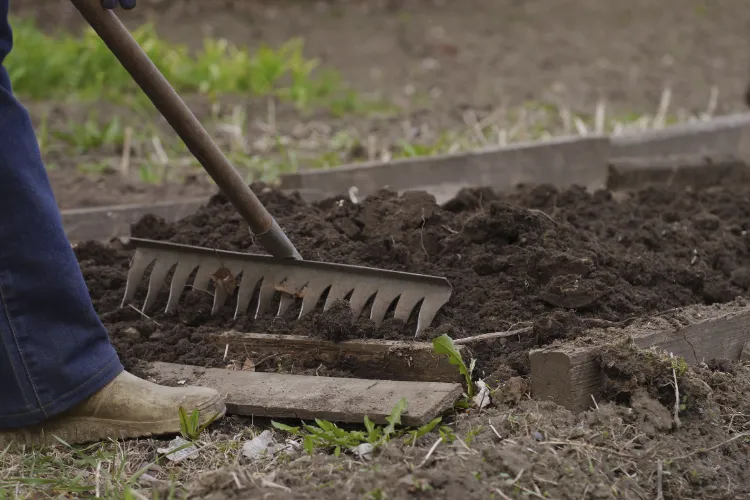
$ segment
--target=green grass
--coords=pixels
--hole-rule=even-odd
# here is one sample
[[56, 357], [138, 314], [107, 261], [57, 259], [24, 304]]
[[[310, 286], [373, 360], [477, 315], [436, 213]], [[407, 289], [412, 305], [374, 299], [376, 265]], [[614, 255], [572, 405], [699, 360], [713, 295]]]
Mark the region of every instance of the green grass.
[[[304, 57], [304, 41], [294, 38], [278, 48], [262, 46], [255, 50], [235, 46], [222, 39], [205, 39], [201, 49], [193, 54], [184, 46], [167, 42], [158, 36], [152, 24], [144, 24], [132, 32], [135, 39], [178, 92], [202, 94], [214, 98], [224, 94], [239, 94], [246, 96], [274, 97], [293, 102], [301, 108], [324, 103], [335, 112], [344, 113], [355, 110], [360, 104], [356, 93], [346, 88], [335, 71], [321, 69], [317, 60]], [[123, 67], [91, 28], [86, 29], [80, 37], [65, 33], [51, 35], [40, 31], [32, 20], [13, 17], [11, 21], [16, 44], [5, 62], [14, 90], [18, 95], [34, 99], [103, 99], [119, 102], [130, 97], [146, 98]]]

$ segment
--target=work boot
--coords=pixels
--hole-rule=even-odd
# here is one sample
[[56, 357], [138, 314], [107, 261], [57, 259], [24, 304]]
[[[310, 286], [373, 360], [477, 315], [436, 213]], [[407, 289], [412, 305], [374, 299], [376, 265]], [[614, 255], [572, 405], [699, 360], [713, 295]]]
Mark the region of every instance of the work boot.
[[214, 417], [218, 420], [224, 416], [226, 409], [223, 399], [216, 390], [199, 387], [170, 387], [158, 385], [139, 378], [127, 372], [122, 372], [119, 376], [94, 395], [73, 408], [40, 424], [24, 428], [0, 431], [0, 451], [12, 443], [23, 445], [46, 445], [59, 443], [55, 436], [69, 444], [80, 444], [111, 439], [129, 439], [172, 434], [178, 434], [181, 430], [179, 412], [180, 405], [190, 415], [196, 408], [199, 412], [201, 425]]

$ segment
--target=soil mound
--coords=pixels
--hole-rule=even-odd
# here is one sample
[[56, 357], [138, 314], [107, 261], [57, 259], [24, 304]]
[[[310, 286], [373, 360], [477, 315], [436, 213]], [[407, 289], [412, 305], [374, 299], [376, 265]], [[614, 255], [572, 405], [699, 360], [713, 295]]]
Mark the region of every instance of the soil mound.
[[[455, 290], [425, 336], [448, 333], [455, 338], [486, 332], [506, 330], [523, 323], [534, 326], [535, 334], [517, 344], [505, 344], [480, 355], [480, 365], [491, 370], [501, 358], [522, 374], [526, 371], [525, 355], [516, 356], [535, 344], [561, 337], [574, 337], [584, 330], [587, 320], [613, 322], [686, 305], [726, 302], [746, 293], [750, 282], [749, 235], [750, 187], [716, 188], [699, 191], [654, 188], [628, 194], [599, 191], [592, 194], [579, 187], [562, 190], [546, 185], [521, 187], [503, 196], [486, 189], [466, 189], [441, 207], [425, 192], [394, 193], [385, 189], [357, 204], [340, 197], [309, 205], [296, 195], [287, 196], [259, 183], [252, 187], [306, 259], [446, 276]], [[352, 328], [340, 328], [340, 318], [322, 320], [320, 310], [297, 322], [291, 317], [252, 321], [244, 317], [234, 321], [231, 300], [219, 316], [211, 316], [211, 291], [186, 290], [178, 312], [170, 316], [156, 310], [146, 318], [133, 308], [120, 308], [130, 254], [123, 249], [88, 243], [78, 246], [77, 254], [96, 306], [123, 357], [186, 362], [213, 365], [221, 362], [217, 348], [205, 345], [205, 332], [233, 328], [249, 331], [307, 334], [321, 325], [333, 326], [324, 336], [337, 339], [357, 337], [413, 338], [415, 318], [404, 324], [388, 318], [379, 329], [361, 317]], [[133, 236], [229, 250], [263, 253], [235, 209], [219, 194], [194, 215], [171, 224], [150, 215], [133, 227]]]

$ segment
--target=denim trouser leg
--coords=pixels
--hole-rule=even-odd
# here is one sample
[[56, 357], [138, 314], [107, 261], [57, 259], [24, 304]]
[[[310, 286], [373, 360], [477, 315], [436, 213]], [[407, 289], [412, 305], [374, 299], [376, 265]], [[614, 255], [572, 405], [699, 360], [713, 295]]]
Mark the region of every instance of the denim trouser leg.
[[58, 209], [40, 154], [31, 122], [26, 111], [13, 95], [7, 73], [1, 65], [11, 46], [11, 32], [7, 25], [8, 0], [0, 0], [0, 428], [6, 429], [35, 424], [74, 406], [96, 392], [116, 377], [123, 368], [93, 307], [76, 259], [64, 232]]

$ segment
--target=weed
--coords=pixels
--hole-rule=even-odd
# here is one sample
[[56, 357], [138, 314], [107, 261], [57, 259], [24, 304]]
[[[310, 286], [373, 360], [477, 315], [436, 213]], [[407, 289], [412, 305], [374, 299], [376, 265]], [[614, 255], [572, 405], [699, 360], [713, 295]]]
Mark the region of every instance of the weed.
[[83, 124], [74, 123], [69, 131], [58, 130], [51, 132], [54, 137], [63, 141], [75, 148], [77, 153], [85, 153], [103, 146], [122, 146], [124, 137], [124, 129], [119, 118], [115, 117], [111, 120], [101, 125], [96, 113], [92, 112]]
[[180, 405], [179, 409], [180, 425], [180, 431], [183, 438], [188, 441], [195, 441], [200, 437], [201, 433], [215, 421], [218, 415], [215, 415], [202, 425], [200, 423], [200, 412], [196, 409], [188, 416], [184, 408]]
[[397, 429], [396, 427], [401, 424], [401, 417], [407, 408], [407, 401], [402, 398], [392, 410], [391, 414], [386, 419], [389, 425], [383, 426], [376, 425], [368, 416], [364, 417], [364, 430], [349, 430], [343, 429], [331, 422], [320, 419], [315, 419], [316, 426], [304, 423], [300, 427], [286, 425], [275, 421], [271, 421], [274, 428], [303, 438], [303, 447], [310, 455], [316, 449], [333, 449], [334, 455], [338, 457], [343, 449], [352, 449], [364, 443], [372, 445], [373, 449], [381, 446], [392, 439], [408, 433], [408, 441], [414, 442], [434, 429], [442, 418], [437, 418], [417, 429]]
[[671, 366], [675, 371], [676, 375], [678, 378], [683, 376], [689, 367], [687, 363], [683, 357], [677, 356], [670, 359]]
[[476, 360], [472, 359], [468, 368], [465, 364], [451, 337], [445, 334], [433, 339], [433, 347], [436, 354], [443, 354], [448, 355], [449, 363], [458, 367], [460, 373], [464, 376], [467, 387], [467, 394], [469, 400], [475, 395], [475, 388], [472, 379], [472, 373], [475, 366]]
[[[223, 39], [206, 39], [201, 50], [192, 55], [185, 46], [166, 42], [157, 35], [152, 24], [140, 25], [132, 34], [147, 54], [178, 92], [196, 92], [215, 98], [222, 94], [233, 93], [260, 96], [273, 96], [293, 102], [301, 108], [327, 100], [334, 102], [338, 110], [356, 105], [357, 96], [343, 86], [335, 72], [329, 71], [317, 76], [318, 60], [304, 58], [302, 39], [292, 39], [278, 48], [263, 46], [254, 51], [238, 47]], [[17, 45], [5, 62], [13, 87], [18, 94], [36, 99], [57, 97], [62, 98], [96, 99], [103, 98], [116, 102], [135, 96], [142, 102], [146, 102], [145, 97], [124, 68], [92, 29], [87, 27], [80, 38], [66, 33], [48, 35], [39, 30], [33, 21], [12, 17], [11, 22], [16, 37], [25, 43]], [[340, 90], [344, 96], [344, 102], [337, 101]]]

